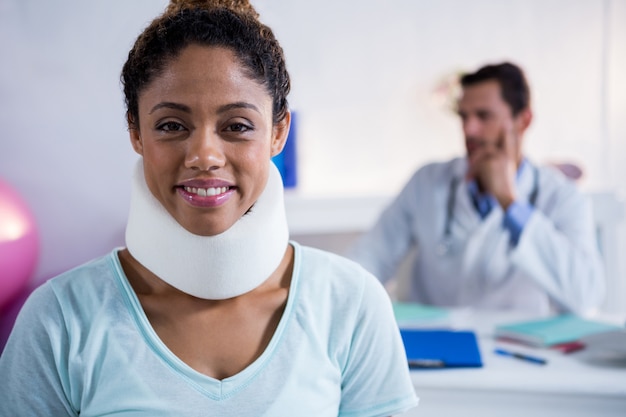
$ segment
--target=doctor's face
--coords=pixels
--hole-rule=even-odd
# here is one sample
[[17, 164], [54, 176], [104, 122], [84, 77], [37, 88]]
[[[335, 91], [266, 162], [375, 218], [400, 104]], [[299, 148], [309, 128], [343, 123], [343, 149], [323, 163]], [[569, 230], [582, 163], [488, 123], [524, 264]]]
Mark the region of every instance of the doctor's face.
[[458, 102], [458, 113], [461, 120], [467, 154], [470, 156], [479, 149], [491, 149], [495, 150], [501, 146], [502, 140], [506, 135], [512, 135], [513, 139], [515, 154], [521, 157], [522, 134], [526, 126], [523, 122], [522, 112], [518, 116], [513, 116], [511, 108], [502, 96], [501, 88], [498, 82], [494, 80], [488, 80], [471, 86], [464, 87], [462, 96]]
[[218, 47], [209, 47], [192, 44], [181, 51], [139, 95], [138, 106], [139, 122], [136, 129], [130, 130], [132, 147], [143, 157], [143, 164], [147, 185], [151, 192], [177, 222], [191, 233], [204, 236], [217, 235], [227, 230], [245, 214], [257, 200], [265, 187], [269, 173], [270, 158], [281, 151], [286, 139], [290, 119], [289, 115], [277, 125], [273, 125], [272, 98], [263, 86], [249, 77], [248, 73], [230, 50]]

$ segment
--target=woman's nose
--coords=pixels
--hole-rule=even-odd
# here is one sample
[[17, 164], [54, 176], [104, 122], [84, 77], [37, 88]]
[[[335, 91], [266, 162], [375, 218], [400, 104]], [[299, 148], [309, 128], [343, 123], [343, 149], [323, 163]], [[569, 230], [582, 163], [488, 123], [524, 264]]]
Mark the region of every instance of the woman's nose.
[[223, 142], [215, 130], [207, 129], [205, 130], [196, 130], [192, 136], [188, 138], [189, 144], [185, 160], [185, 166], [188, 168], [207, 171], [219, 168], [224, 166], [226, 160], [223, 147]]

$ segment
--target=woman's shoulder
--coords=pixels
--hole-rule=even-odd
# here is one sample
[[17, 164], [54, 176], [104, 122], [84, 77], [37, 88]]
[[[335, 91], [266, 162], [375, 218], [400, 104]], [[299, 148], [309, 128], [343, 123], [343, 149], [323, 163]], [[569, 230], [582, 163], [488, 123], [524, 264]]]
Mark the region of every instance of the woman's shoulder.
[[108, 299], [113, 291], [118, 291], [115, 282], [115, 251], [84, 263], [47, 280], [40, 285], [31, 293], [28, 304], [37, 306], [33, 311], [45, 314], [46, 307], [51, 308], [58, 308], [67, 314], [70, 310], [80, 310], [83, 314], [88, 310], [97, 309], [97, 305]]
[[105, 255], [100, 256], [68, 270], [48, 280], [48, 283], [57, 291], [69, 288], [89, 288], [93, 286], [98, 286], [106, 284], [108, 278], [114, 275], [116, 267], [115, 266], [117, 257], [116, 250]]
[[298, 248], [296, 251], [296, 258], [299, 258], [300, 266], [307, 272], [317, 272], [332, 273], [333, 276], [339, 276], [343, 279], [350, 280], [360, 280], [364, 276], [371, 275], [362, 267], [358, 263], [338, 254], [318, 248], [304, 245], [296, 244]]
[[304, 288], [309, 292], [317, 292], [326, 294], [333, 299], [342, 300], [357, 297], [386, 297], [386, 291], [377, 278], [356, 262], [338, 254], [312, 247], [296, 244], [296, 268], [299, 275], [300, 286]]
[[395, 326], [391, 303], [388, 293], [378, 279], [355, 262], [336, 254], [315, 248], [296, 245], [296, 267], [293, 272], [297, 275], [298, 285], [294, 293], [298, 323], [303, 326], [310, 327], [309, 331], [329, 335], [329, 344], [340, 350], [353, 343], [355, 332], [369, 332], [381, 327], [385, 328]]
[[14, 331], [19, 334], [26, 334], [31, 332], [45, 341], [50, 335], [55, 334], [59, 337], [70, 329], [89, 328], [92, 319], [102, 312], [102, 304], [111, 303], [112, 281], [111, 272], [103, 273], [107, 268], [111, 269], [111, 254], [88, 262], [47, 280], [40, 284], [31, 292], [21, 309], [16, 320]]

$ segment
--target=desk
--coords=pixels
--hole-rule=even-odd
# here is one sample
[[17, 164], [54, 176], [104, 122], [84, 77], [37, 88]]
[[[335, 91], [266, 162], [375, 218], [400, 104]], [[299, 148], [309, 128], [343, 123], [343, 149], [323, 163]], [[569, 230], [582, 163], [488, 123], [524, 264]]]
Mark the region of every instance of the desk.
[[[446, 320], [449, 326], [456, 329], [472, 329], [477, 332], [484, 368], [421, 370], [411, 371], [412, 380], [420, 400], [418, 407], [401, 416], [406, 417], [493, 417], [582, 416], [589, 417], [626, 416], [626, 366], [618, 367], [601, 366], [584, 361], [584, 351], [567, 355], [548, 349], [529, 348], [514, 344], [496, 341], [493, 337], [494, 325], [527, 318], [520, 315], [459, 310], [452, 312]], [[500, 356], [493, 353], [495, 345], [546, 358], [548, 363], [542, 366], [512, 358]]]

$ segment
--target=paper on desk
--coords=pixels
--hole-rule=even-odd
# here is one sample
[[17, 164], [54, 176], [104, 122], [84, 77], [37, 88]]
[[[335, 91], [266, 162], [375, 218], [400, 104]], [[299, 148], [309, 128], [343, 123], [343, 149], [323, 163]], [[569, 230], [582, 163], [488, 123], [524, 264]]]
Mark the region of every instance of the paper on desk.
[[576, 357], [584, 361], [613, 366], [626, 367], [626, 329], [620, 329], [618, 330], [599, 333], [582, 338], [581, 341], [586, 347], [583, 351], [576, 353]]

